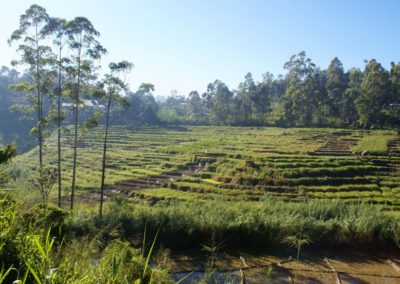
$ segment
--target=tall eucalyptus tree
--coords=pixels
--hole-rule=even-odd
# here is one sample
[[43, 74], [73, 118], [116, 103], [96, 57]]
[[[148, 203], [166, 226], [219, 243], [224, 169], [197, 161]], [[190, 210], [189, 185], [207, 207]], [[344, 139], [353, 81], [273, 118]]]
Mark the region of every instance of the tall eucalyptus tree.
[[29, 75], [31, 80], [29, 82], [25, 82], [9, 87], [14, 90], [23, 92], [25, 95], [25, 104], [16, 108], [27, 114], [27, 117], [33, 118], [36, 122], [36, 126], [31, 130], [31, 134], [37, 136], [39, 148], [39, 174], [43, 169], [43, 153], [45, 130], [48, 125], [46, 114], [47, 100], [51, 86], [51, 73], [49, 66], [53, 59], [51, 49], [47, 44], [47, 36], [45, 29], [49, 21], [49, 17], [45, 9], [37, 5], [33, 5], [26, 10], [24, 14], [20, 16], [19, 28], [13, 32], [8, 41], [10, 45], [17, 43], [18, 45], [17, 50], [21, 55], [20, 59], [12, 61], [12, 66], [21, 65], [25, 67], [25, 72]]
[[365, 68], [360, 86], [360, 95], [356, 100], [357, 112], [358, 110], [360, 124], [364, 127], [382, 127], [387, 119], [385, 111], [391, 102], [391, 85], [389, 72], [378, 62], [374, 58], [367, 63]]
[[105, 100], [105, 127], [103, 148], [102, 167], [102, 171], [100, 191], [100, 204], [99, 215], [102, 219], [105, 179], [106, 160], [107, 150], [108, 135], [110, 120], [110, 110], [115, 104], [123, 107], [128, 105], [123, 93], [127, 90], [127, 86], [125, 82], [125, 78], [123, 79], [120, 77], [125, 77], [126, 73], [132, 69], [133, 65], [132, 63], [126, 61], [122, 61], [118, 63], [111, 63], [109, 66], [110, 70], [110, 74], [106, 74], [103, 83], [105, 90], [104, 98]]
[[49, 22], [46, 28], [46, 33], [53, 37], [53, 43], [55, 50], [56, 57], [54, 62], [54, 66], [56, 70], [56, 86], [54, 90], [54, 94], [57, 102], [56, 113], [54, 116], [54, 118], [57, 128], [57, 170], [58, 192], [58, 206], [61, 207], [61, 192], [62, 186], [61, 163], [61, 136], [62, 122], [64, 119], [64, 115], [62, 109], [63, 83], [64, 85], [65, 72], [66, 66], [70, 61], [68, 57], [66, 57], [66, 53], [65, 49], [68, 42], [67, 32], [66, 28], [67, 22], [65, 19], [55, 18], [50, 18]]
[[82, 102], [82, 94], [88, 91], [90, 81], [94, 80], [96, 76], [97, 61], [107, 52], [104, 47], [99, 43], [97, 39], [100, 35], [98, 31], [94, 28], [92, 24], [87, 18], [81, 17], [77, 17], [68, 23], [66, 27], [68, 38], [68, 43], [71, 53], [71, 63], [66, 70], [70, 81], [69, 84], [73, 109], [74, 140], [73, 145], [73, 159], [72, 176], [71, 197], [70, 208], [72, 211], [74, 204], [74, 196], [76, 184], [77, 148], [78, 138], [79, 108]]

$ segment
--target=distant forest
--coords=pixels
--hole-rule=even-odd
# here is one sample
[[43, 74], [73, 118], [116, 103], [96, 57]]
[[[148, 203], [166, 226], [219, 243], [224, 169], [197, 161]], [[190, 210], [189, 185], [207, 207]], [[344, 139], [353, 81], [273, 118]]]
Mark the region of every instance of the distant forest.
[[158, 104], [158, 116], [160, 120], [167, 123], [182, 124], [199, 124], [251, 126], [310, 127], [375, 128], [394, 128], [400, 126], [400, 64], [391, 63], [391, 70], [386, 70], [380, 63], [373, 59], [367, 62], [363, 71], [353, 68], [346, 72], [339, 58], [334, 58], [326, 70], [319, 69], [307, 56], [305, 52], [300, 52], [284, 64], [286, 75], [280, 75], [276, 78], [270, 73], [265, 73], [260, 82], [255, 82], [250, 72], [246, 74], [243, 82], [239, 84], [236, 90], [229, 89], [227, 85], [218, 80], [207, 85], [207, 92], [200, 94], [196, 91], [191, 92], [187, 97], [170, 97], [164, 102]]
[[[284, 66], [287, 71], [286, 76], [280, 75], [276, 78], [270, 73], [265, 73], [259, 82], [254, 81], [251, 73], [246, 74], [243, 82], [239, 83], [237, 89], [233, 90], [220, 80], [208, 84], [206, 93], [200, 94], [196, 91], [192, 91], [186, 96], [171, 96], [163, 101], [157, 101], [153, 95], [154, 84], [142, 84], [136, 92], [128, 91], [126, 95], [129, 105], [112, 123], [117, 124], [150, 125], [180, 124], [203, 125], [262, 126], [299, 127], [395, 128], [400, 126], [400, 64], [391, 63], [391, 70], [386, 70], [380, 63], [373, 59], [366, 63], [364, 70], [355, 68], [345, 71], [339, 58], [334, 58], [326, 70], [320, 69], [306, 56], [305, 51], [293, 56]], [[8, 110], [11, 106], [23, 102], [23, 94], [8, 90], [8, 85], [30, 80], [27, 75], [20, 76], [16, 70], [2, 66], [0, 73], [0, 115], [1, 119], [0, 132], [10, 141], [24, 134], [29, 128], [29, 122], [20, 121], [18, 113]], [[87, 112], [95, 111], [94, 106], [87, 106]]]
[[[94, 126], [100, 123], [128, 125], [216, 125], [247, 126], [314, 127], [367, 128], [400, 128], [400, 63], [391, 63], [389, 71], [374, 59], [365, 62], [363, 70], [352, 68], [346, 72], [339, 58], [333, 59], [326, 70], [317, 67], [304, 51], [292, 56], [284, 65], [285, 75], [274, 76], [268, 72], [263, 75], [261, 81], [255, 81], [251, 73], [247, 73], [236, 89], [231, 89], [219, 79], [208, 84], [206, 92], [201, 94], [195, 90], [184, 96], [171, 96], [163, 101], [157, 101], [153, 94], [155, 87], [152, 83], [142, 83], [137, 91], [127, 89], [125, 84], [113, 75], [131, 66], [125, 61], [109, 66], [112, 74], [101, 80], [97, 77], [100, 57], [107, 52], [97, 40], [100, 35], [86, 18], [78, 18], [72, 21], [49, 17], [42, 7], [33, 5], [21, 19], [21, 26], [11, 35], [10, 43], [20, 43], [16, 47], [21, 55], [20, 59], [12, 62], [13, 66], [22, 65], [26, 73], [20, 74], [15, 70], [3, 66], [0, 70], [0, 144], [14, 143], [23, 151], [35, 144], [34, 139], [28, 135], [29, 131], [42, 142], [51, 130], [74, 124], [77, 136], [77, 124]], [[36, 14], [42, 15], [37, 21], [29, 22]], [[110, 97], [105, 96], [104, 89], [108, 85]], [[112, 98], [122, 90], [126, 94]], [[116, 103], [109, 108], [113, 99]], [[71, 52], [68, 58], [66, 48]], [[46, 45], [52, 39], [52, 44]]]

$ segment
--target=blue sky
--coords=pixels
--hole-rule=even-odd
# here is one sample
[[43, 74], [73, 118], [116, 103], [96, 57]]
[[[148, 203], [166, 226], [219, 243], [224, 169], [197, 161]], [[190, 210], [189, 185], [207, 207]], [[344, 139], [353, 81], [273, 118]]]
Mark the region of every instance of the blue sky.
[[218, 78], [232, 88], [236, 88], [247, 72], [252, 72], [255, 79], [260, 80], [263, 73], [269, 71], [276, 75], [284, 72], [283, 65], [293, 55], [304, 49], [313, 62], [322, 68], [326, 68], [333, 57], [337, 56], [343, 63], [345, 68], [356, 67], [363, 68], [365, 59], [375, 58], [388, 68], [391, 61], [400, 62], [400, 1], [394, 0], [278, 0], [246, 0], [149, 0], [145, 1], [121, 0], [47, 0], [29, 1], [25, 0], [11, 1], [0, 0], [1, 9], [0, 40], [0, 65], [9, 66], [10, 61], [18, 55], [7, 44], [7, 40], [13, 30], [17, 28], [20, 15], [33, 3], [43, 6], [50, 15], [70, 19], [76, 16], [84, 16], [90, 19], [101, 34], [100, 42], [110, 51], [103, 61], [105, 67], [110, 61], [128, 60], [134, 63], [135, 67], [129, 77], [130, 86], [134, 91], [141, 82], [154, 83], [157, 94], [169, 95], [171, 90], [177, 90], [179, 94], [186, 95], [192, 90], [205, 91], [206, 85]]

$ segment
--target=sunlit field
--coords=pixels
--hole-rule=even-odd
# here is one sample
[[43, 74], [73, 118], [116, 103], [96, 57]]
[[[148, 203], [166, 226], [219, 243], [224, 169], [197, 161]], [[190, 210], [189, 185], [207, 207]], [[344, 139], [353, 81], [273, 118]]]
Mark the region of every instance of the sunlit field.
[[[208, 127], [132, 128], [114, 127], [109, 138], [109, 148], [106, 175], [106, 197], [127, 197], [153, 204], [163, 199], [182, 201], [204, 200], [239, 201], [256, 202], [268, 196], [289, 202], [306, 202], [313, 199], [324, 200], [339, 199], [349, 203], [359, 202], [379, 205], [386, 210], [393, 211], [400, 209], [400, 181], [399, 177], [400, 157], [398, 147], [399, 140], [396, 131], [375, 131], [323, 129]], [[101, 157], [102, 146], [100, 136], [96, 130], [81, 139], [78, 150], [80, 157], [77, 171], [78, 199], [84, 201], [91, 196], [95, 199], [100, 183]], [[64, 197], [69, 195], [72, 154], [68, 138], [63, 140], [64, 151], [62, 160]], [[15, 169], [29, 176], [26, 164], [33, 165], [37, 156], [37, 148], [15, 159]], [[56, 160], [55, 140], [50, 138], [46, 146], [47, 154], [44, 158], [51, 164], [55, 164]]]

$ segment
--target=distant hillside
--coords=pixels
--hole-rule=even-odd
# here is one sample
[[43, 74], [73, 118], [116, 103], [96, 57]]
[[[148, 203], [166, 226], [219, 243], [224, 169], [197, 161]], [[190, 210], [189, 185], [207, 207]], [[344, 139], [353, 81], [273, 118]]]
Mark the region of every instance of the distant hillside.
[[22, 94], [15, 92], [11, 92], [8, 88], [10, 84], [14, 84], [26, 80], [15, 70], [2, 66], [0, 69], [0, 145], [7, 144], [13, 144], [17, 146], [19, 154], [20, 153], [27, 151], [35, 145], [34, 137], [30, 136], [29, 132], [32, 126], [31, 121], [24, 121], [20, 120], [20, 113], [8, 110], [11, 106], [22, 102], [23, 99]]

